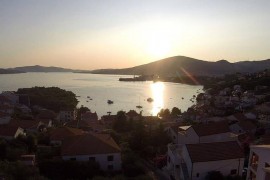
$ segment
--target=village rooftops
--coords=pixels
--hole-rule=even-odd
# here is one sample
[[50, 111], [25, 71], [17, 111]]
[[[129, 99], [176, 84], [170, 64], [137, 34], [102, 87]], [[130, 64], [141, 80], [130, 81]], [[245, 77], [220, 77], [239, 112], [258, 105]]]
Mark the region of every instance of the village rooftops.
[[70, 137], [64, 140], [62, 146], [62, 155], [65, 156], [82, 155], [99, 154], [121, 153], [121, 149], [111, 137], [110, 135], [106, 134], [86, 133], [86, 134]]
[[230, 141], [228, 142], [206, 143], [196, 144], [186, 144], [186, 147], [192, 162], [194, 163], [197, 162], [203, 162], [216, 161], [234, 159], [244, 158], [244, 155], [242, 150], [236, 141]]

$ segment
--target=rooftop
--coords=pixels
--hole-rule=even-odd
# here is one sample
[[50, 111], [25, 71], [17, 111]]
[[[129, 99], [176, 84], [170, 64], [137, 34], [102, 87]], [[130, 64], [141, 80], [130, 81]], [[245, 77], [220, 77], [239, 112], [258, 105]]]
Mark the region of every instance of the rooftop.
[[193, 125], [192, 127], [198, 136], [205, 136], [224, 133], [230, 132], [229, 126], [226, 120], [221, 122], [216, 122], [205, 124], [201, 124]]
[[68, 138], [63, 141], [62, 148], [62, 155], [84, 155], [97, 154], [101, 154], [120, 153], [121, 152], [120, 148], [109, 134], [105, 134], [87, 133], [85, 134], [76, 136]]
[[206, 143], [196, 144], [186, 144], [186, 147], [192, 162], [204, 162], [215, 161], [233, 159], [244, 158], [244, 155], [242, 150], [236, 141], [230, 141], [228, 142]]

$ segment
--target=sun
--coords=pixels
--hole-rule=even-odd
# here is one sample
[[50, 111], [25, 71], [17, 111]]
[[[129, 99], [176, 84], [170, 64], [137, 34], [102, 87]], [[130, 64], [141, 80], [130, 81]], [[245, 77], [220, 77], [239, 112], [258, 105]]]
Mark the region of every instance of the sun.
[[166, 36], [158, 35], [158, 33], [153, 33], [149, 38], [146, 44], [146, 50], [149, 55], [154, 58], [159, 58], [166, 57], [169, 53], [171, 49], [171, 45], [168, 38]]

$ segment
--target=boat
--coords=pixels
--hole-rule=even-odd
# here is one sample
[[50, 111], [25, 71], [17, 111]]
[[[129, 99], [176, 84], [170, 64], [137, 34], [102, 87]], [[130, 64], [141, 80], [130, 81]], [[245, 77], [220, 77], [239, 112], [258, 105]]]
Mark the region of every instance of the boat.
[[153, 102], [154, 100], [151, 98], [147, 98], [148, 103], [149, 102]]
[[109, 104], [113, 104], [113, 101], [112, 100], [108, 100], [107, 103]]
[[141, 109], [143, 107], [139, 105], [135, 107]]
[[184, 97], [181, 98], [184, 99]]
[[87, 96], [87, 98], [90, 98], [90, 96]]

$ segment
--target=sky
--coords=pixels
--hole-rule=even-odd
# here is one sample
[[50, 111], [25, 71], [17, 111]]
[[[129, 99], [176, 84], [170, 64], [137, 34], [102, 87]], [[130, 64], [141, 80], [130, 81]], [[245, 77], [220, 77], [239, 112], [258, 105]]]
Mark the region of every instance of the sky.
[[0, 0], [0, 68], [4, 68], [31, 65], [55, 66], [78, 69], [122, 68], [131, 67], [152, 62], [163, 58], [181, 55], [203, 60], [214, 61], [225, 59], [231, 62], [247, 60], [262, 60], [270, 58], [270, 0], [264, 0], [135, 0]]

